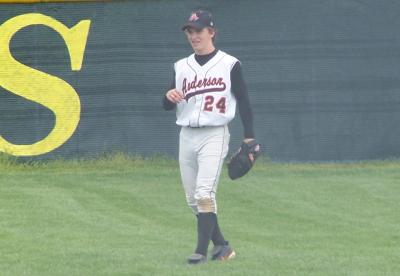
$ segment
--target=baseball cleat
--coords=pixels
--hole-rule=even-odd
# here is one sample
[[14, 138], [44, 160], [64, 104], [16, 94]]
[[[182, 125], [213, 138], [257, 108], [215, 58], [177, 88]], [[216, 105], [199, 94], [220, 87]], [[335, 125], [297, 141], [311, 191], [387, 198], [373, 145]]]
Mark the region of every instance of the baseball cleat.
[[187, 258], [188, 264], [196, 264], [205, 263], [207, 260], [206, 256], [205, 256], [201, 254], [195, 253], [191, 255]]
[[229, 260], [233, 259], [236, 255], [235, 251], [227, 244], [227, 245], [215, 245], [212, 251], [212, 260], [218, 260], [222, 261]]

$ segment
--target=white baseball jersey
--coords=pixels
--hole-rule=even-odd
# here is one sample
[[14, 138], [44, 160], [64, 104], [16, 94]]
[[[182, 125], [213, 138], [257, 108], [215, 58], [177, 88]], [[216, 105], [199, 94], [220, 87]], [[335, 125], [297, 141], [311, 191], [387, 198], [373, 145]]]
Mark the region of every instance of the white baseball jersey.
[[177, 61], [174, 66], [175, 70], [175, 77], [176, 89], [182, 92], [186, 99], [177, 104], [177, 109], [176, 113], [177, 117], [176, 125], [193, 127], [214, 126], [220, 126], [225, 125], [234, 118], [236, 107], [236, 100], [231, 91], [231, 85], [230, 74], [232, 68], [238, 60], [234, 57], [220, 50], [211, 60], [202, 66], [197, 63], [193, 54], [186, 58]]

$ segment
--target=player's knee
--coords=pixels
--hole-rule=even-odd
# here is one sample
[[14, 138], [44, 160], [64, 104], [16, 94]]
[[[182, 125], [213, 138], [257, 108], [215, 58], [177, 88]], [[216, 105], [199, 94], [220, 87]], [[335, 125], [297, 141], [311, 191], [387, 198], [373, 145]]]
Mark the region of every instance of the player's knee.
[[216, 213], [216, 207], [215, 200], [211, 198], [201, 198], [197, 200], [197, 204], [198, 212], [202, 213], [206, 213], [211, 212]]

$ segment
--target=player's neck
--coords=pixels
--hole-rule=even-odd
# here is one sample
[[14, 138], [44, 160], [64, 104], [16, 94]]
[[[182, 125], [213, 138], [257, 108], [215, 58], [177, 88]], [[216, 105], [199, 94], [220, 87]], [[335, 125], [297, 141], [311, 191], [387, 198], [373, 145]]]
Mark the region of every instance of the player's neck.
[[215, 47], [214, 45], [210, 45], [210, 46], [203, 49], [198, 49], [194, 51], [196, 55], [206, 55], [210, 54], [215, 51]]
[[218, 50], [216, 49], [214, 49], [214, 51], [210, 53], [205, 55], [201, 55], [195, 54], [195, 56], [194, 56], [197, 63], [202, 66], [208, 62], [210, 60], [217, 54]]
[[214, 47], [213, 51], [209, 52], [211, 51], [207, 51], [207, 53], [205, 54], [199, 54], [195, 52], [195, 56], [197, 57], [201, 57], [199, 58], [210, 56], [214, 56], [215, 54], [218, 50], [215, 48]]

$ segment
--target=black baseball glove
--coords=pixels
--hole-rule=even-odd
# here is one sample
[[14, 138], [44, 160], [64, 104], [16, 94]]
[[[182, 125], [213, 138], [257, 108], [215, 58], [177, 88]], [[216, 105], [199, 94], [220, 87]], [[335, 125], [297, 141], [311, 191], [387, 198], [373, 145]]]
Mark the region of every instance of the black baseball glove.
[[228, 174], [231, 179], [234, 180], [243, 176], [251, 169], [256, 160], [260, 156], [261, 150], [261, 146], [255, 139], [247, 143], [243, 142], [239, 149], [233, 154], [228, 163]]

